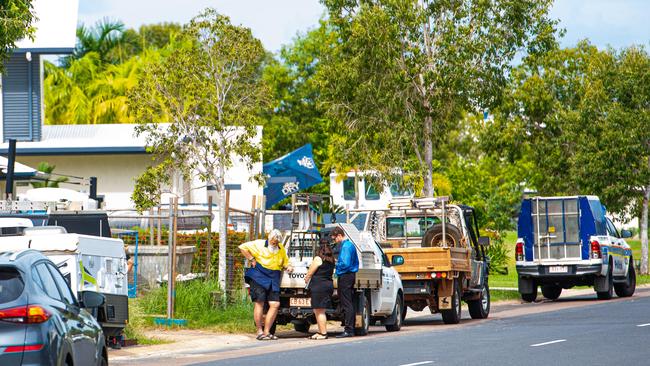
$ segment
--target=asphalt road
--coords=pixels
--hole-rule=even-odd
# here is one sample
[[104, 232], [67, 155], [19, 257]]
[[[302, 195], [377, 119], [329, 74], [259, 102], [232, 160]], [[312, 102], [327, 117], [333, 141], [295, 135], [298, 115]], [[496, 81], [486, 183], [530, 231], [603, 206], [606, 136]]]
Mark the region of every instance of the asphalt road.
[[[350, 341], [331, 344], [326, 340], [319, 346], [209, 362], [193, 363], [197, 365], [275, 365], [284, 366], [325, 365], [382, 365], [399, 366], [442, 365], [644, 365], [650, 364], [650, 296], [636, 297], [614, 301], [598, 301], [592, 295], [563, 299], [563, 304], [553, 304], [557, 310], [534, 313], [535, 307], [543, 304], [515, 305], [528, 307], [528, 313], [483, 321], [469, 321], [468, 325], [459, 327], [439, 326], [420, 331], [382, 336], [371, 336], [354, 338]], [[411, 325], [417, 327], [419, 320], [414, 318]], [[466, 306], [463, 310], [467, 317]]]

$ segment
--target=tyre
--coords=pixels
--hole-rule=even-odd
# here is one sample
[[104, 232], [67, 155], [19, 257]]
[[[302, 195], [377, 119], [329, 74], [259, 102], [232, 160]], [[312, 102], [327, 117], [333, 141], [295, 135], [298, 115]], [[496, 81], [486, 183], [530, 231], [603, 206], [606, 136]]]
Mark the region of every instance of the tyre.
[[481, 293], [481, 297], [476, 300], [472, 300], [467, 302], [470, 315], [472, 319], [484, 319], [488, 317], [490, 310], [491, 305], [489, 287], [486, 283]]
[[[438, 247], [443, 245], [443, 224], [435, 224], [428, 229], [425, 233], [423, 237], [421, 247]], [[446, 246], [451, 247], [456, 247], [460, 246], [462, 235], [460, 230], [455, 225], [449, 224], [445, 224], [445, 230]]]
[[543, 285], [541, 288], [542, 293], [544, 297], [551, 300], [555, 300], [559, 298], [563, 288], [557, 285]]
[[395, 318], [395, 323], [390, 325], [386, 325], [385, 327], [387, 331], [392, 332], [400, 330], [403, 322], [403, 311], [404, 307], [402, 298], [398, 294], [393, 312], [390, 316]]
[[628, 267], [628, 272], [626, 280], [624, 283], [615, 283], [614, 288], [615, 292], [618, 297], [629, 297], [633, 295], [635, 291], [636, 283], [636, 275], [634, 267], [632, 257], [630, 260]]
[[293, 323], [295, 331], [305, 333], [309, 332], [309, 330], [311, 325], [310, 323], [305, 321], [306, 322], [299, 322]]
[[613, 292], [614, 288], [612, 270], [613, 262], [610, 258], [610, 264], [606, 279], [607, 285], [607, 289], [604, 291], [597, 291], [597, 295], [598, 299], [603, 300], [608, 300], [612, 298], [613, 296]]
[[521, 297], [524, 302], [533, 302], [536, 300], [537, 296], [537, 292], [535, 289], [535, 292], [526, 294], [521, 293]]
[[103, 366], [108, 366], [108, 360], [106, 356], [107, 355], [102, 355], [101, 360], [101, 361], [100, 365]]
[[452, 305], [452, 309], [441, 310], [442, 317], [445, 324], [459, 324], [461, 317], [461, 297], [459, 280], [454, 278], [453, 284]]
[[360, 336], [364, 336], [368, 334], [369, 327], [370, 321], [370, 303], [368, 297], [364, 293], [360, 293], [357, 297], [357, 315], [361, 315], [361, 320], [362, 322], [360, 327], [355, 327], [354, 331], [355, 335]]

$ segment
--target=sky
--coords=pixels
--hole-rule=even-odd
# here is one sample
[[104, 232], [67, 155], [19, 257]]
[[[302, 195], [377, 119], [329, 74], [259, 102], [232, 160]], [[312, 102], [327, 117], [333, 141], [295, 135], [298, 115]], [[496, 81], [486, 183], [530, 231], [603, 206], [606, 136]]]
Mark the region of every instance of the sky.
[[[79, 22], [89, 25], [104, 17], [122, 20], [127, 27], [136, 28], [143, 24], [166, 22], [174, 22], [185, 23], [206, 7], [213, 7], [223, 14], [230, 16], [233, 23], [251, 28], [254, 35], [260, 39], [269, 51], [278, 51], [282, 45], [289, 44], [295, 36], [317, 26], [318, 20], [324, 15], [325, 10], [318, 0], [127, 0], [80, 0], [79, 11]], [[635, 44], [650, 47], [650, 1], [644, 0], [556, 0], [551, 11], [551, 16], [559, 20], [566, 33], [560, 44], [564, 46], [574, 46], [580, 39], [589, 38], [591, 43], [601, 48], [609, 46], [619, 48]]]

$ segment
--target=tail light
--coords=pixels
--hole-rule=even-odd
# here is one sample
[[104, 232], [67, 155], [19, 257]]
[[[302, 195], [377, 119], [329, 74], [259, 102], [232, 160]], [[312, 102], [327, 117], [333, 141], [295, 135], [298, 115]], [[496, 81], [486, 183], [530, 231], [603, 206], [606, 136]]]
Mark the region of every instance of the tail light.
[[591, 242], [591, 258], [594, 259], [600, 259], [602, 256], [600, 244], [596, 241], [595, 240]]
[[0, 310], [0, 320], [3, 321], [18, 323], [25, 323], [29, 324], [42, 323], [46, 321], [50, 318], [51, 314], [41, 306], [37, 305], [28, 305], [5, 309]]
[[523, 241], [519, 240], [518, 240], [516, 244], [515, 251], [515, 255], [516, 261], [522, 261], [524, 260], [524, 256], [523, 249], [524, 245]]
[[6, 347], [4, 351], [4, 353], [12, 353], [23, 352], [36, 351], [40, 351], [45, 346], [42, 344], [32, 344], [32, 345], [10, 346]]

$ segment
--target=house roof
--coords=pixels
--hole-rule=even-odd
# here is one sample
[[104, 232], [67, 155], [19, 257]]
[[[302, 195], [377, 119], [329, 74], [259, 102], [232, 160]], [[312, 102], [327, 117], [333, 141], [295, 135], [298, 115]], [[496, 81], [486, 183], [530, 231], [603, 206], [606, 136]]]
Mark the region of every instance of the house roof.
[[[18, 142], [17, 147], [17, 155], [57, 155], [100, 154], [139, 154], [146, 153], [146, 143], [145, 136], [136, 136], [135, 132], [136, 124], [97, 124], [93, 125], [43, 125], [42, 140], [31, 142]], [[0, 147], [0, 154], [7, 154], [8, 148], [8, 143], [2, 143]]]

